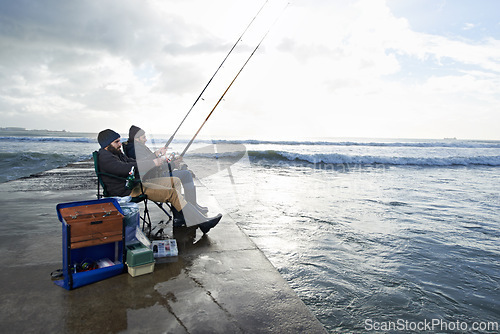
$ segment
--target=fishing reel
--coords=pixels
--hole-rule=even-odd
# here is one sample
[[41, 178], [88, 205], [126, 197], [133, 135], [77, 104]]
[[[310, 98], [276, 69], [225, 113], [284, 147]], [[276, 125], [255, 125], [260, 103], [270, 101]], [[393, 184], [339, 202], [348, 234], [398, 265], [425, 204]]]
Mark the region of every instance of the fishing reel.
[[182, 163], [182, 155], [179, 154], [175, 152], [173, 152], [168, 155], [165, 155], [161, 156], [162, 161], [163, 161], [169, 164], [174, 168], [181, 170], [187, 170], [187, 165], [184, 163]]
[[172, 163], [176, 163], [175, 162], [180, 160], [181, 159], [183, 158], [177, 153], [176, 152], [172, 152], [169, 156], [168, 158], [168, 162]]
[[174, 152], [172, 152], [172, 153], [167, 156], [168, 155], [163, 155], [160, 157], [162, 161], [169, 163], [175, 162], [177, 160], [182, 158], [181, 156]]

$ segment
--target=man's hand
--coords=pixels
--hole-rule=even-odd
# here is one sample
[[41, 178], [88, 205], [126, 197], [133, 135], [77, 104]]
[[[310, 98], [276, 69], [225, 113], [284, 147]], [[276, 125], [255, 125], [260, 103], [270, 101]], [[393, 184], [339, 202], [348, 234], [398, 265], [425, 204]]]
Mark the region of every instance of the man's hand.
[[180, 167], [181, 162], [182, 164], [183, 158], [180, 156], [174, 156], [171, 161], [171, 163], [174, 169], [179, 169]]
[[157, 158], [153, 160], [153, 161], [155, 165], [155, 166], [159, 166], [163, 164], [166, 160], [164, 156], [163, 157]]
[[167, 148], [163, 147], [155, 151], [155, 155], [158, 157], [165, 156], [166, 152], [167, 152]]

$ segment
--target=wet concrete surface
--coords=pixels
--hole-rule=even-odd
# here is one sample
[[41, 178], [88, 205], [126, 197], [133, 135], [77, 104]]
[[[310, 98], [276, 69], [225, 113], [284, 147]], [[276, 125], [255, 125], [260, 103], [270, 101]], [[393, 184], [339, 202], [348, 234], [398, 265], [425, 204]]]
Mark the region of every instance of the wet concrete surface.
[[[11, 333], [326, 333], [324, 328], [255, 245], [227, 214], [218, 225], [204, 237], [199, 230], [170, 228], [168, 232], [176, 238], [179, 246], [179, 257], [157, 261], [153, 273], [135, 277], [126, 273], [69, 291], [55, 285], [50, 276], [51, 271], [62, 268], [62, 237], [61, 224], [57, 218], [56, 207], [58, 203], [96, 199], [96, 183], [91, 163], [85, 162], [54, 170], [31, 177], [0, 184], [2, 220], [0, 224], [0, 325], [0, 332]], [[150, 206], [154, 222], [164, 217], [162, 211]]]

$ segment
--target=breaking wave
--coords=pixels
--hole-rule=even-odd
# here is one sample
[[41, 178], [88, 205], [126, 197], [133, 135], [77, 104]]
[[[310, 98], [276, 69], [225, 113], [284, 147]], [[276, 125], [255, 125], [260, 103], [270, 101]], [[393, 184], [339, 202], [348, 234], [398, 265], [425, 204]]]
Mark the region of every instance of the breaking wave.
[[500, 148], [500, 141], [458, 140], [432, 140], [410, 141], [269, 141], [247, 140], [235, 140], [231, 141], [225, 140], [217, 140], [213, 143], [243, 144], [254, 145], [260, 145], [264, 144], [277, 145], [302, 146], [308, 146], [312, 145], [317, 146], [335, 146], [378, 147], [433, 147], [466, 148]]
[[255, 162], [280, 163], [286, 162], [316, 164], [355, 164], [366, 165], [379, 164], [401, 166], [500, 166], [500, 156], [446, 157], [406, 157], [402, 156], [398, 157], [378, 156], [346, 155], [333, 153], [331, 154], [307, 154], [295, 153], [284, 151], [266, 150], [268, 151], [249, 151], [248, 155], [251, 161]]

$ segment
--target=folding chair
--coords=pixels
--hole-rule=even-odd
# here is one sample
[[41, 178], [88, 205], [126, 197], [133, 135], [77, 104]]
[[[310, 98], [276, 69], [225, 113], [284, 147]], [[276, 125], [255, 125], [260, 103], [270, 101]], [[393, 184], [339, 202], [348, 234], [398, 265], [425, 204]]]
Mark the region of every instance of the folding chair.
[[[96, 193], [98, 199], [105, 197], [111, 197], [102, 179], [103, 175], [126, 181], [128, 179], [100, 171], [98, 161], [98, 151], [94, 151], [93, 156], [95, 172], [97, 176], [97, 195]], [[142, 222], [142, 228], [144, 232], [146, 225], [148, 228], [148, 237], [151, 237], [152, 225], [148, 207], [148, 202], [149, 200], [147, 196], [143, 191], [142, 187], [142, 183], [139, 179], [139, 181], [141, 188], [141, 194], [135, 197], [131, 197], [131, 202], [136, 203], [144, 202], [144, 210], [143, 214], [140, 218]], [[172, 220], [172, 216], [167, 212], [163, 206], [163, 203], [150, 200], [154, 203], [168, 216], [167, 224]], [[163, 233], [163, 227], [155, 234], [157, 235]], [[102, 193], [100, 192], [102, 187]]]

